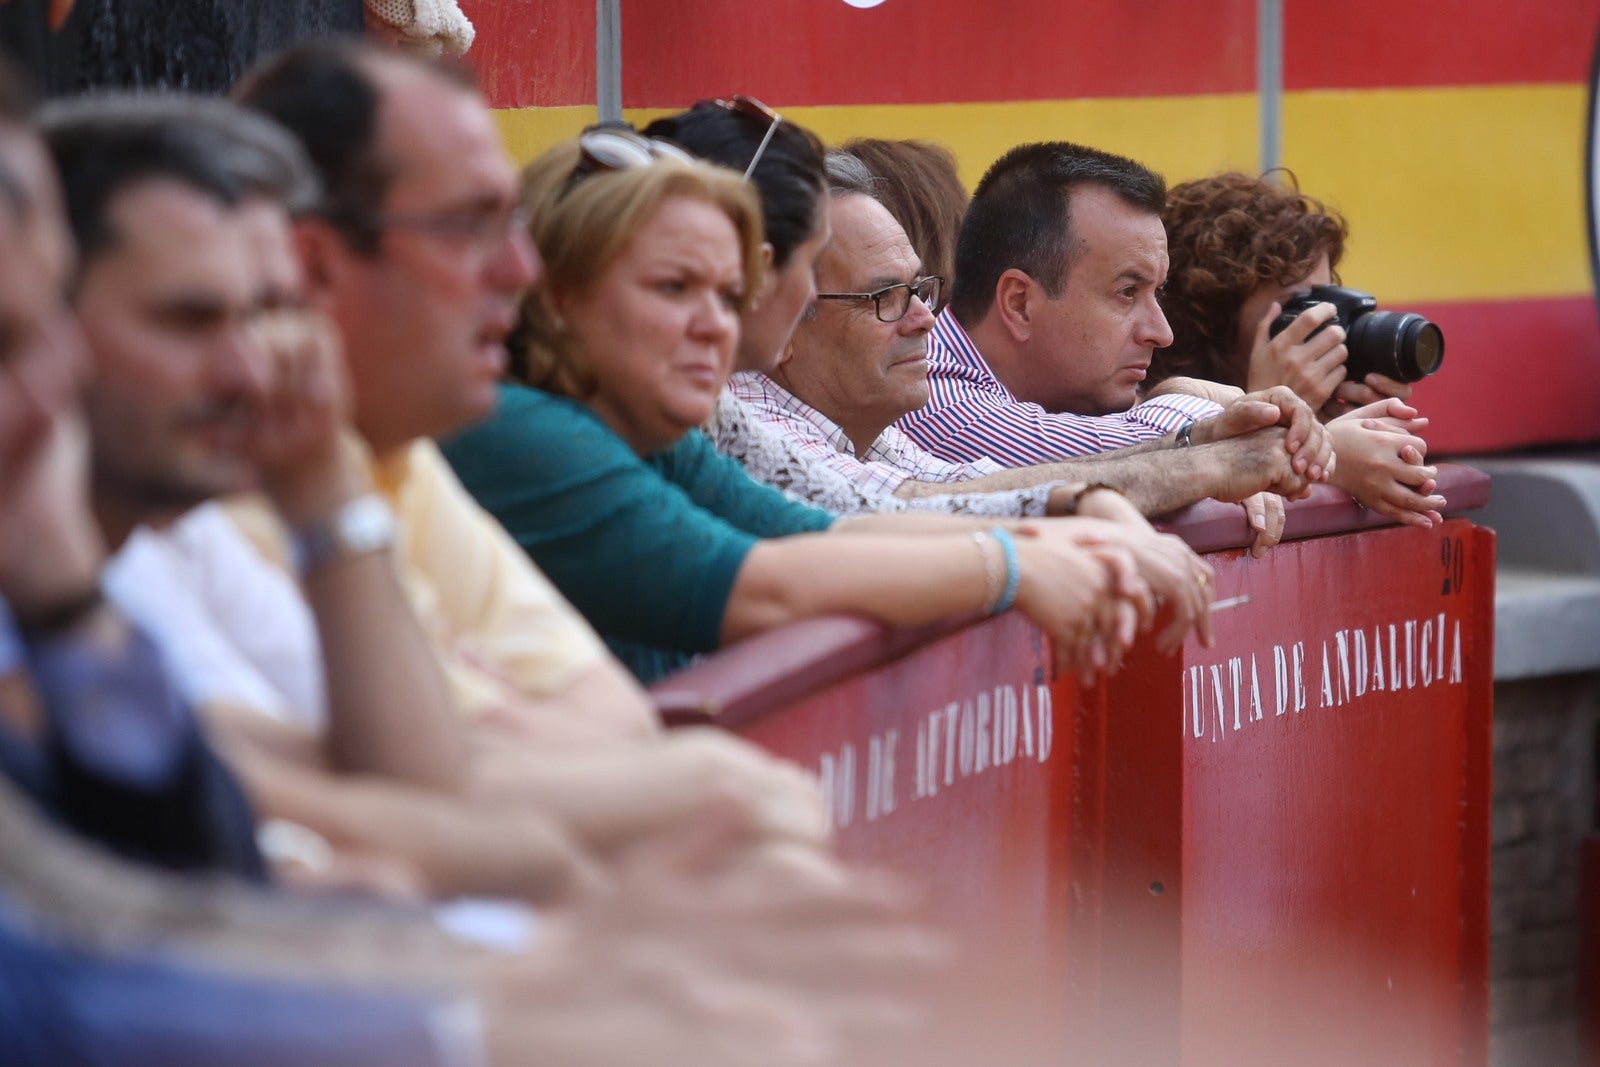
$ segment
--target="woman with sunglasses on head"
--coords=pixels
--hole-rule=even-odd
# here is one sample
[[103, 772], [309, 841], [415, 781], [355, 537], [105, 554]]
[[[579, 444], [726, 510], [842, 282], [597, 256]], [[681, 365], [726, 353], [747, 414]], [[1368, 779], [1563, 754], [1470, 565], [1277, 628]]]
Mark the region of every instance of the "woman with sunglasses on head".
[[1332, 304], [1317, 303], [1274, 337], [1268, 329], [1288, 300], [1315, 285], [1335, 284], [1349, 229], [1341, 216], [1299, 190], [1292, 173], [1281, 170], [1282, 182], [1233, 172], [1183, 183], [1170, 189], [1163, 215], [1171, 260], [1163, 305], [1175, 343], [1155, 352], [1148, 380], [1155, 384], [1179, 375], [1248, 390], [1286, 384], [1327, 419], [1338, 462], [1329, 480], [1365, 506], [1396, 521], [1425, 528], [1438, 523], [1446, 500], [1436, 494], [1436, 469], [1425, 464], [1427, 446], [1420, 434], [1429, 421], [1407, 404], [1411, 386], [1375, 373], [1360, 381], [1347, 381], [1345, 333], [1338, 325], [1323, 326], [1336, 314]]
[[[824, 149], [818, 137], [746, 96], [700, 102], [684, 112], [656, 120], [644, 131], [647, 136], [664, 138], [699, 157], [740, 172], [759, 193], [766, 239], [761, 250], [768, 269], [762, 287], [741, 317], [741, 334], [733, 369], [746, 377], [770, 373], [777, 365], [801, 314], [815, 296], [815, 266], [830, 237], [828, 181]], [[917, 512], [1015, 517], [1048, 515], [1076, 493], [1079, 485], [1055, 480], [1016, 490], [951, 492], [907, 497], [862, 483], [842, 469], [806, 451], [764, 419], [732, 389], [723, 389], [706, 429], [718, 451], [736, 460], [752, 477], [797, 499], [841, 515]], [[1084, 511], [1149, 529], [1120, 498], [1087, 501]]]
[[829, 239], [823, 145], [812, 132], [786, 120], [757, 101], [741, 96], [728, 100], [704, 101], [681, 113], [657, 120], [644, 129], [643, 136], [676, 144], [694, 156], [739, 172], [753, 187], [758, 199], [764, 238], [759, 251], [766, 270], [740, 318], [740, 337], [735, 356], [734, 370], [764, 371], [773, 368], [799, 317], [815, 295], [815, 265]]
[[526, 171], [523, 199], [533, 210], [532, 234], [546, 262], [545, 283], [524, 302], [522, 326], [512, 345], [517, 383], [504, 386], [496, 416], [446, 446], [467, 488], [497, 517], [642, 679], [651, 680], [700, 653], [794, 619], [825, 613], [857, 613], [902, 627], [1016, 605], [1051, 635], [1063, 666], [1109, 668], [1150, 615], [1150, 593], [1125, 550], [1058, 524], [990, 526], [956, 518], [891, 516], [841, 520], [752, 481], [695, 429], [711, 412], [739, 343], [739, 318], [762, 285], [761, 227], [755, 196], [736, 171], [674, 159], [641, 138], [636, 166], [593, 134], [554, 148]]

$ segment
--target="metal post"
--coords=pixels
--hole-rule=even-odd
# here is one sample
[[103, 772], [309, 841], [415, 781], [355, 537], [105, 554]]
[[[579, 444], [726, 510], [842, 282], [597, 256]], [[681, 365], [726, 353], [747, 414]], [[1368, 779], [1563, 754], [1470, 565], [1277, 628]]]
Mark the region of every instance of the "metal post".
[[1282, 0], [1258, 0], [1257, 82], [1260, 168], [1265, 171], [1282, 165], [1283, 29]]
[[596, 54], [597, 106], [599, 122], [621, 122], [622, 116], [621, 68], [622, 70], [620, 0], [597, 0], [597, 37]]
[[[1600, 301], [1600, 38], [1597, 38], [1591, 66], [1588, 113], [1588, 150], [1586, 162], [1586, 200], [1592, 280], [1596, 299]], [[1600, 1036], [1600, 1021], [1595, 1024], [1595, 1035]], [[1597, 953], [1594, 963], [1600, 969], [1600, 953]]]

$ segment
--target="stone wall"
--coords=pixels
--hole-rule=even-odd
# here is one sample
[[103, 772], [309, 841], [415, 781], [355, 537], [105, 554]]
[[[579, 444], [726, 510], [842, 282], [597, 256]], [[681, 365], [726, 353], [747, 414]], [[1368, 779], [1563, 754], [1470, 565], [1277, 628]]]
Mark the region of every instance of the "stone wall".
[[1600, 672], [1496, 683], [1493, 773], [1491, 924], [1491, 1064], [1495, 1067], [1577, 1067], [1578, 845], [1594, 824], [1596, 731], [1600, 716]]

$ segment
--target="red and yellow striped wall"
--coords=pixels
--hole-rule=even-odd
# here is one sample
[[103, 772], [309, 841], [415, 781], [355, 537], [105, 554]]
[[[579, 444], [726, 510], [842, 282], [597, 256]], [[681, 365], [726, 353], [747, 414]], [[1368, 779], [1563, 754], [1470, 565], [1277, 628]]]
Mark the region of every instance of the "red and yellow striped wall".
[[[1551, 443], [1600, 441], [1600, 330], [1589, 269], [1583, 189], [1587, 82], [1600, 16], [1591, 0], [1508, 6], [1499, 0], [1284, 0], [1283, 158], [1307, 190], [1343, 210], [1354, 230], [1343, 278], [1376, 293], [1384, 306], [1423, 312], [1443, 325], [1449, 346], [1446, 368], [1418, 389], [1417, 400], [1434, 420], [1434, 451], [1498, 450]], [[1029, 139], [1067, 138], [1132, 155], [1177, 181], [1229, 168], [1257, 169], [1256, 1], [1113, 0], [890, 0], [862, 11], [835, 0], [622, 0], [623, 96], [631, 118], [640, 119], [706, 97], [740, 92], [760, 98], [832, 141], [860, 135], [931, 137], [955, 149], [969, 184], [1006, 148]], [[594, 119], [594, 0], [462, 1], [479, 30], [473, 55], [513, 153], [524, 159]]]

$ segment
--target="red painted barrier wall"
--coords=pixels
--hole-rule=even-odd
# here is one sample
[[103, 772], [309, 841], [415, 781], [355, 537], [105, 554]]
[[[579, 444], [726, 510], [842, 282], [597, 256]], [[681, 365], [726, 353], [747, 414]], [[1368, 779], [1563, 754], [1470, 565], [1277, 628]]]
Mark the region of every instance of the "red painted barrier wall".
[[[1363, 527], [1373, 521], [1330, 490], [1290, 506], [1290, 526], [1300, 537], [1256, 561], [1234, 548], [1245, 532], [1233, 506], [1198, 504], [1174, 528], [1211, 552], [1219, 598], [1251, 598], [1217, 615], [1215, 648], [1190, 645], [1171, 659], [1143, 646], [1116, 678], [1088, 690], [1051, 673], [1045, 639], [1015, 614], [964, 626], [895, 636], [858, 620], [820, 620], [738, 646], [656, 686], [658, 702], [682, 717], [706, 714], [819, 772], [834, 801], [834, 820], [845, 854], [901, 868], [927, 884], [935, 912], [966, 933], [983, 971], [1001, 975], [1008, 1003], [1023, 989], [1047, 1025], [1053, 1062], [1201, 1067], [1265, 1064], [1480, 1065], [1487, 1062], [1488, 835], [1494, 534], [1457, 518], [1435, 531]], [[1447, 467], [1444, 491], [1465, 508], [1486, 498], [1487, 478]]]

